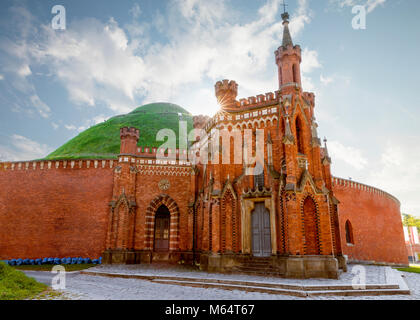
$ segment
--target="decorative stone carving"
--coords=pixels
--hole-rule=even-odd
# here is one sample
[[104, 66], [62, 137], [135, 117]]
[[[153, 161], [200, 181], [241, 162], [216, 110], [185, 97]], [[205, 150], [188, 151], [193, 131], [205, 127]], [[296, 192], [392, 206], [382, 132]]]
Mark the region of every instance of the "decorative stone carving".
[[170, 184], [169, 180], [165, 179], [162, 179], [158, 184], [158, 186], [161, 191], [165, 191], [169, 189], [170, 188]]
[[287, 202], [292, 201], [296, 201], [296, 193], [294, 192], [287, 192], [286, 191], [285, 196]]
[[262, 187], [264, 188], [249, 189], [245, 192], [244, 192], [242, 196], [244, 199], [251, 198], [256, 198], [271, 197], [272, 192], [271, 188], [270, 188]]

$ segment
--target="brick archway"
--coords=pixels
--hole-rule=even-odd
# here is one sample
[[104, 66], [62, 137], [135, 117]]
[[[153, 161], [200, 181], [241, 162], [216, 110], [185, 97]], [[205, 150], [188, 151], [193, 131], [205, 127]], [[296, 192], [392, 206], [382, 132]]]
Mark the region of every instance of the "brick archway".
[[144, 245], [146, 250], [153, 250], [154, 244], [154, 238], [155, 216], [157, 211], [159, 207], [163, 205], [167, 207], [170, 213], [170, 236], [169, 251], [177, 251], [179, 248], [179, 210], [178, 206], [174, 200], [170, 196], [163, 194], [156, 197], [149, 205], [146, 210], [146, 222], [145, 243]]

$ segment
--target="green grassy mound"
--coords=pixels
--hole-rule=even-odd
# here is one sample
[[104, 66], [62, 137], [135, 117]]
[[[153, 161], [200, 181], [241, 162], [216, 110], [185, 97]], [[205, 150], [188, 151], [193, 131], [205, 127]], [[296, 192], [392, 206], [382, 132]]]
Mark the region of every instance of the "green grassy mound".
[[[125, 115], [116, 116], [102, 123], [96, 125], [83, 132], [47, 156], [45, 160], [87, 159], [101, 159], [116, 158], [120, 150], [120, 128], [125, 127], [137, 127], [140, 131], [139, 146], [158, 147], [164, 143], [156, 141], [156, 134], [162, 129], [168, 128], [175, 132], [178, 140], [179, 136], [179, 120], [187, 121], [187, 128], [188, 132], [192, 129], [193, 125], [192, 115], [181, 107], [173, 104], [165, 103], [155, 103], [142, 106]], [[179, 145], [177, 140], [177, 146]]]
[[32, 278], [27, 277], [23, 272], [16, 270], [12, 267], [0, 261], [0, 300], [16, 300], [31, 299], [38, 295], [47, 289], [47, 286], [38, 282]]

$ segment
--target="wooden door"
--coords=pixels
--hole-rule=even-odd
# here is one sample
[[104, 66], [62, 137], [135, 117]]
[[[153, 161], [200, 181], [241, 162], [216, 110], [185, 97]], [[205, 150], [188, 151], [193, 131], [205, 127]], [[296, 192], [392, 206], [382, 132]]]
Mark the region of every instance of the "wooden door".
[[259, 257], [267, 257], [271, 256], [272, 247], [271, 246], [271, 236], [270, 217], [270, 213], [266, 208], [264, 203], [257, 203], [254, 210], [252, 214], [252, 252], [254, 256]]
[[154, 246], [154, 251], [164, 252], [169, 251], [169, 242], [170, 220], [170, 214], [168, 209], [164, 205], [158, 209], [155, 218], [155, 223]]

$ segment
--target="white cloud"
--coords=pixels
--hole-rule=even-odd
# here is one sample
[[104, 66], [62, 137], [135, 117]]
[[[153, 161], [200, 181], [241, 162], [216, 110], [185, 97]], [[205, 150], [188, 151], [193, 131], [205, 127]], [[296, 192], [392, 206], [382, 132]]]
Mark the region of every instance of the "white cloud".
[[304, 48], [302, 52], [301, 74], [301, 78], [302, 86], [303, 87], [305, 91], [315, 91], [315, 84], [314, 84], [312, 79], [309, 75], [309, 73], [313, 72], [315, 69], [322, 68], [322, 66], [318, 59], [318, 52], [314, 50], [309, 50], [308, 48]]
[[103, 122], [110, 118], [102, 114], [96, 116], [91, 119], [87, 119], [83, 121], [83, 125], [79, 126], [73, 125], [75, 124], [69, 124], [63, 126], [67, 129], [67, 130], [81, 132], [89, 128], [90, 127]]
[[320, 75], [320, 80], [323, 85], [328, 85], [334, 82], [334, 77], [331, 76], [327, 77], [329, 76], [324, 77], [323, 75]]
[[37, 109], [40, 115], [45, 118], [48, 118], [51, 110], [49, 106], [40, 99], [38, 95], [32, 95], [30, 98], [30, 100], [32, 104], [33, 107]]
[[419, 202], [420, 186], [418, 182], [420, 175], [420, 147], [418, 144], [420, 137], [408, 136], [402, 136], [397, 139], [390, 139], [387, 144], [379, 160], [372, 166], [371, 170], [370, 179], [374, 185], [392, 194], [401, 200], [402, 206], [402, 211], [407, 213], [420, 215], [420, 206]]
[[356, 5], [364, 5], [366, 8], [368, 13], [372, 12], [373, 11], [379, 6], [383, 6], [386, 2], [386, 0], [330, 0], [330, 4], [334, 6], [338, 6], [341, 10], [345, 7], [352, 7]]
[[322, 66], [318, 59], [318, 55], [317, 51], [304, 48], [302, 54], [301, 72], [304, 73], [311, 73], [314, 69], [321, 68]]
[[377, 7], [380, 5], [383, 6], [385, 4], [386, 0], [368, 0], [366, 4], [368, 13], [372, 12]]
[[142, 11], [139, 4], [137, 3], [135, 3], [131, 9], [130, 8], [129, 12], [133, 17], [134, 18], [136, 19], [141, 15]]
[[361, 150], [350, 146], [346, 146], [341, 143], [337, 141], [329, 141], [328, 144], [328, 148], [330, 155], [332, 159], [336, 159], [343, 162], [357, 170], [362, 170], [367, 166], [368, 162], [366, 158], [363, 155]]
[[64, 125], [64, 127], [68, 130], [75, 130], [78, 128], [74, 125]]
[[54, 122], [51, 122], [51, 124], [55, 131], [56, 130], [59, 128], [59, 125]]
[[34, 38], [36, 34], [35, 19], [27, 9], [23, 7], [11, 7], [8, 12], [13, 20], [14, 25], [21, 36], [13, 41], [7, 38], [3, 38], [0, 42], [0, 50], [3, 54], [1, 55], [2, 65], [1, 63], [2, 79], [4, 79], [3, 73], [7, 75], [8, 79], [7, 85], [11, 87], [16, 93], [14, 94], [15, 100], [10, 102], [11, 110], [15, 112], [25, 112], [29, 114], [33, 114], [35, 110], [44, 118], [49, 116], [51, 110], [47, 105], [38, 95], [31, 76], [32, 76], [31, 64], [36, 63], [30, 53], [34, 44], [27, 39]]
[[4, 77], [1, 73], [0, 76], [0, 80], [4, 80]]
[[24, 161], [36, 159], [44, 157], [52, 151], [50, 147], [44, 144], [39, 143], [21, 135], [13, 134], [10, 138], [10, 146], [0, 145], [0, 160], [15, 161]]
[[[260, 7], [254, 19], [245, 23], [239, 24], [234, 8], [228, 7], [228, 2], [224, 0], [207, 1], [191, 0], [176, 0], [169, 3], [165, 15], [165, 19], [156, 19], [155, 23], [158, 30], [164, 31], [167, 43], [154, 42], [149, 36], [150, 26], [134, 21], [130, 25], [121, 26], [112, 18], [105, 23], [94, 19], [86, 19], [73, 22], [65, 32], [55, 32], [48, 26], [37, 27], [35, 23], [31, 25], [37, 34], [36, 43], [27, 40], [14, 46], [15, 52], [19, 52], [21, 75], [28, 75], [32, 64], [39, 64], [48, 68], [50, 73], [64, 86], [73, 102], [83, 106], [95, 106], [103, 103], [115, 112], [127, 112], [141, 101], [145, 102], [158, 101], [185, 102], [184, 94], [188, 94], [192, 101], [200, 101], [199, 90], [190, 93], [186, 89], [199, 85], [212, 88], [213, 82], [226, 78], [237, 80], [240, 86], [240, 95], [248, 96], [277, 89], [273, 51], [280, 45], [283, 27], [279, 18], [280, 0], [270, 0]], [[291, 15], [290, 28], [293, 36], [297, 36], [312, 19], [307, 0], [299, 0], [297, 11]], [[304, 49], [304, 57], [303, 72], [308, 72], [320, 66], [316, 52]], [[37, 102], [37, 110], [44, 117], [47, 113], [46, 105]], [[134, 5], [130, 12], [134, 16], [141, 13], [141, 7]], [[188, 109], [195, 113], [200, 113], [204, 110], [197, 105]], [[215, 102], [214, 94], [209, 105]], [[217, 110], [209, 110], [205, 113], [212, 113]]]
[[17, 74], [22, 77], [26, 77], [32, 74], [32, 72], [29, 66], [27, 65], [23, 65], [17, 70]]

